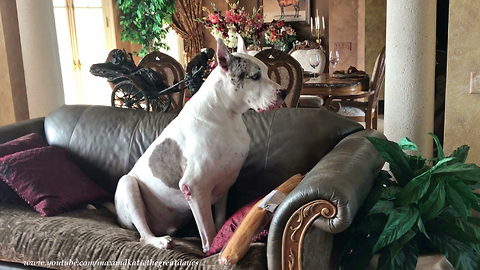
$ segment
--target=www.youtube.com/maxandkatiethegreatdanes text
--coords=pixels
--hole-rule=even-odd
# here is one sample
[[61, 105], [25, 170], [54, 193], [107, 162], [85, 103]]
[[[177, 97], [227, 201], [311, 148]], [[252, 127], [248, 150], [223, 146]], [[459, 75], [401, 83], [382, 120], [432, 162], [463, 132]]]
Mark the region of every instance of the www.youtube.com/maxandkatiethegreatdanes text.
[[53, 266], [153, 266], [157, 267], [170, 266], [198, 266], [200, 261], [194, 260], [169, 260], [165, 261], [143, 260], [133, 260], [127, 259], [120, 261], [103, 261], [99, 260], [93, 261], [79, 261], [69, 259], [71, 260], [51, 261], [23, 261], [24, 266], [30, 266], [45, 267], [49, 268]]

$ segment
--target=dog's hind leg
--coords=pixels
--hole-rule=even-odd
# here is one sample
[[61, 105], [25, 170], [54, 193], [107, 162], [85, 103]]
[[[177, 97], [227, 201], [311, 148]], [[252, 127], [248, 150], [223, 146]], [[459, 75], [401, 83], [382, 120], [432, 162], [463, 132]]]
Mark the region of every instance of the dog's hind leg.
[[140, 234], [140, 241], [145, 243], [150, 244], [162, 249], [169, 248], [172, 243], [172, 239], [169, 235], [162, 237], [156, 237], [152, 232], [148, 225], [147, 216], [147, 210], [143, 200], [138, 181], [136, 178], [130, 175], [125, 175], [119, 180], [115, 196], [115, 206], [119, 222], [122, 226], [131, 229], [136, 229]]

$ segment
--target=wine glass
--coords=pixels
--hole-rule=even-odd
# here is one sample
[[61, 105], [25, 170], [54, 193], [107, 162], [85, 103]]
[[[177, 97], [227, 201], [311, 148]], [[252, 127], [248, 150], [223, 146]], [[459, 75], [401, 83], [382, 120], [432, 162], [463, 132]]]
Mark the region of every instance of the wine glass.
[[329, 62], [332, 64], [333, 68], [333, 72], [335, 72], [335, 68], [337, 64], [339, 61], [339, 51], [335, 50], [336, 51], [330, 51], [329, 56]]
[[319, 52], [315, 50], [311, 50], [308, 52], [309, 58], [309, 62], [310, 66], [314, 69], [313, 74], [313, 78], [315, 79], [316, 70], [315, 69], [319, 66], [321, 57], [320, 56]]

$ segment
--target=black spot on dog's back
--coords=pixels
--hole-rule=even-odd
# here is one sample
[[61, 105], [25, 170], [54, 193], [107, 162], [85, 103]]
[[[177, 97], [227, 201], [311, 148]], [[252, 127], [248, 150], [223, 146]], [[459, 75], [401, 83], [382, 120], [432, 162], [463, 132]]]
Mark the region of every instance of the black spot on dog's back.
[[161, 143], [156, 146], [151, 155], [149, 159], [149, 166], [151, 169], [153, 176], [160, 179], [166, 185], [171, 188], [179, 189], [179, 182], [183, 176], [185, 169], [187, 160], [184, 156], [182, 151], [176, 141], [170, 138], [167, 138]]

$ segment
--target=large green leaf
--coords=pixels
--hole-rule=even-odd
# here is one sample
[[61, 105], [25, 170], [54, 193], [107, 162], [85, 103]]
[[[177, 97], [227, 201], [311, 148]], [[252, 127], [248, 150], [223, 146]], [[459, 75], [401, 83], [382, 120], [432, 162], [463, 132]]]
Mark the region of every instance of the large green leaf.
[[394, 206], [394, 204], [392, 201], [380, 200], [372, 207], [373, 208], [369, 211], [368, 215], [377, 214], [384, 214], [388, 216], [393, 210]]
[[390, 164], [390, 169], [395, 177], [400, 186], [406, 185], [414, 176], [411, 168], [408, 163], [402, 150], [397, 143], [383, 139], [378, 138], [374, 137], [366, 137], [374, 146], [375, 148], [380, 154], [384, 160]]
[[381, 255], [379, 258], [378, 263], [377, 270], [414, 270], [416, 267], [419, 251], [418, 246], [414, 241], [406, 243], [404, 246], [403, 244], [401, 249], [395, 252], [394, 256], [391, 249], [386, 249], [382, 250]]
[[417, 244], [416, 243], [412, 241], [405, 244], [402, 248], [397, 254], [396, 256], [392, 257], [392, 264], [393, 268], [391, 269], [400, 270], [415, 270], [417, 265], [419, 253], [419, 249]]
[[472, 247], [467, 244], [454, 239], [452, 237], [441, 234], [431, 234], [430, 236], [435, 247], [437, 247], [446, 257], [455, 269], [462, 270], [478, 270], [479, 264], [479, 258], [478, 254], [475, 254]]
[[408, 232], [417, 221], [419, 217], [419, 212], [416, 207], [408, 206], [405, 206], [397, 208], [396, 207], [396, 211], [391, 212], [388, 219], [387, 223], [378, 240], [374, 248], [374, 252], [389, 244], [403, 236], [407, 232]]
[[404, 246], [407, 243], [415, 237], [419, 229], [414, 226], [406, 233], [399, 239], [393, 242], [388, 246], [390, 251], [391, 257], [394, 260], [397, 255], [397, 254]]
[[[455, 224], [461, 229], [463, 233], [470, 235], [472, 239], [467, 240], [463, 240], [463, 242], [473, 243], [480, 244], [480, 228], [477, 224], [473, 223], [469, 220], [465, 220], [456, 218], [457, 219], [450, 219], [449, 221]], [[451, 236], [455, 238], [456, 234], [450, 234]], [[456, 239], [459, 240], [461, 239]], [[475, 239], [477, 240], [472, 240]]]
[[420, 233], [421, 231], [425, 237], [429, 239], [429, 237], [426, 229], [424, 224], [422, 220], [422, 218], [419, 218], [417, 222], [417, 224], [416, 224], [419, 229]]
[[438, 180], [435, 187], [431, 193], [428, 197], [425, 202], [419, 204], [419, 209], [423, 219], [427, 221], [437, 216], [440, 211], [441, 211], [445, 204], [445, 188], [442, 182]]
[[365, 200], [364, 204], [363, 205], [365, 208], [367, 212], [380, 200], [383, 199], [388, 200], [392, 200], [396, 198], [398, 193], [399, 194], [402, 190], [403, 188], [397, 186], [393, 186], [385, 187], [379, 186], [372, 189]]
[[414, 175], [415, 176], [419, 175], [426, 171], [430, 169], [430, 167], [426, 161], [426, 159], [420, 156], [412, 156], [405, 153], [405, 156], [409, 165], [411, 168]]
[[471, 216], [471, 211], [467, 207], [463, 200], [463, 199], [457, 191], [453, 188], [448, 185], [446, 185], [446, 198], [448, 202], [459, 215], [464, 218]]
[[480, 244], [480, 227], [477, 226], [469, 221], [458, 218], [448, 217], [440, 217], [432, 220], [428, 225], [427, 230], [431, 233], [447, 235], [457, 240], [465, 243], [469, 243]]
[[404, 137], [398, 144], [402, 150], [408, 150], [415, 151], [419, 151], [419, 150], [416, 144], [412, 142], [409, 138], [405, 137]]
[[409, 182], [404, 188], [398, 197], [399, 201], [398, 200], [398, 205], [404, 206], [409, 204], [418, 202], [425, 194], [428, 190], [430, 183], [431, 171], [427, 171], [422, 174], [416, 177]]
[[445, 157], [444, 151], [442, 146], [438, 138], [435, 134], [431, 133], [427, 133], [432, 136], [436, 144], [437, 148], [437, 161], [440, 161], [444, 159]]
[[446, 181], [447, 185], [452, 188], [453, 188], [457, 191], [464, 201], [466, 205], [469, 209], [465, 210], [469, 211], [473, 204], [477, 209], [480, 205], [480, 201], [478, 198], [466, 184], [460, 181]]
[[456, 163], [446, 167], [440, 168], [437, 169], [433, 172], [434, 176], [442, 177], [443, 176], [453, 176], [460, 179], [464, 181], [471, 181], [480, 182], [480, 167], [479, 167], [474, 164]]
[[465, 163], [470, 148], [468, 145], [465, 145], [461, 146], [455, 150], [454, 150], [450, 156], [450, 157], [454, 157], [456, 158], [455, 162]]

